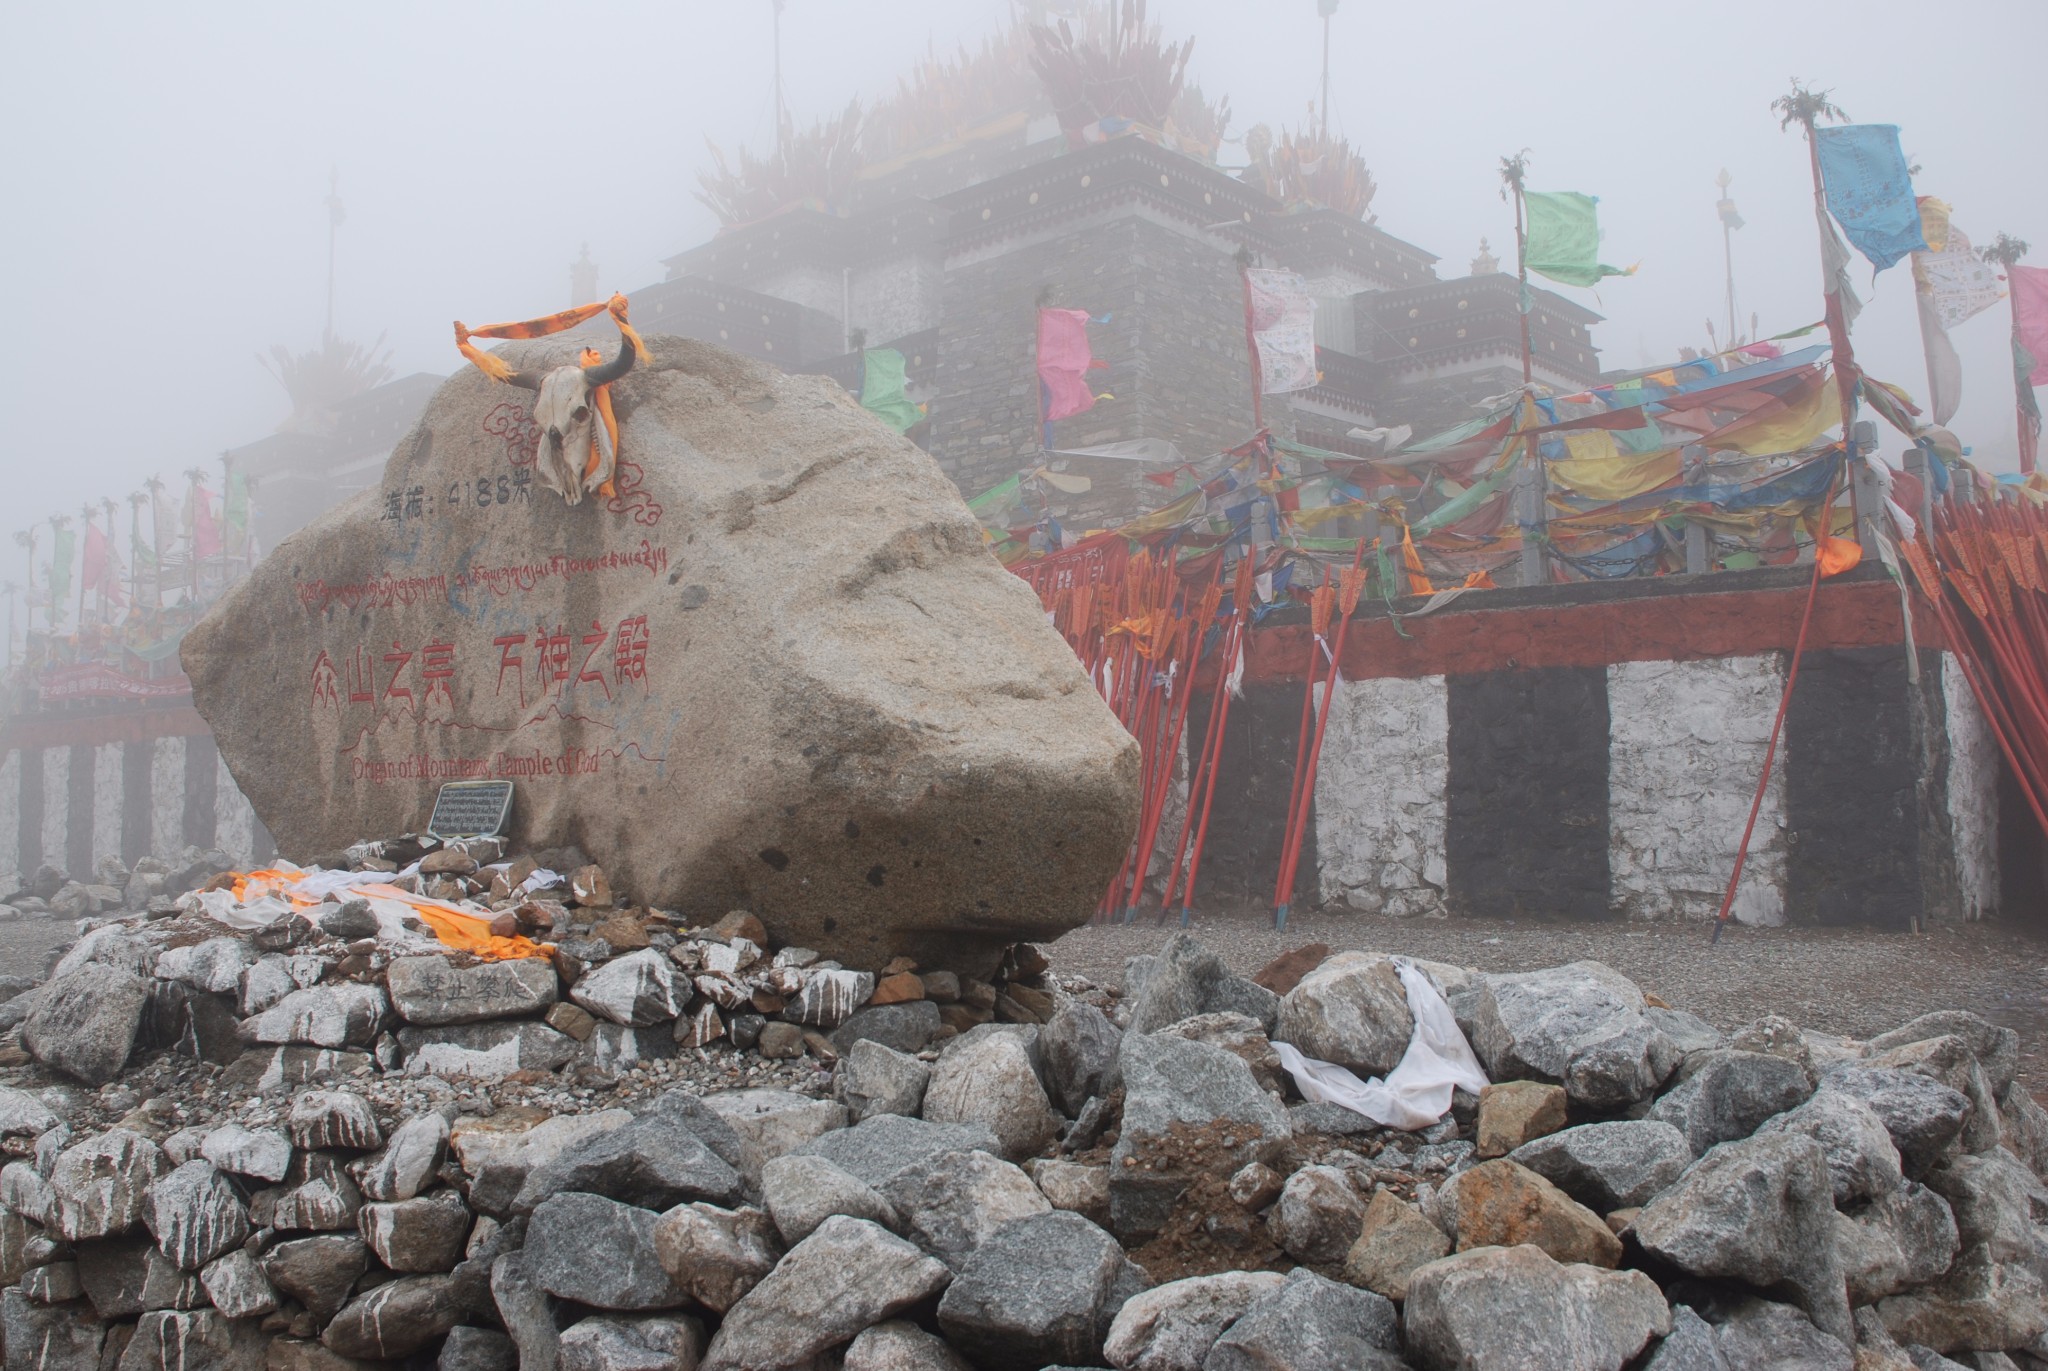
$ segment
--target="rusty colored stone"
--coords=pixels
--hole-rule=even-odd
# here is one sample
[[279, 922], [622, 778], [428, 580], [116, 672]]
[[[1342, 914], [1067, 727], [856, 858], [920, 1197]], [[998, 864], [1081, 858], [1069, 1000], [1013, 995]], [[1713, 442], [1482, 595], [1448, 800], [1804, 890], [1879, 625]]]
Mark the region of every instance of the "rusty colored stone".
[[877, 982], [875, 990], [867, 1003], [871, 1006], [887, 1005], [924, 999], [924, 988], [922, 980], [916, 975], [906, 971], [884, 976]]
[[1477, 1121], [1476, 1150], [1481, 1159], [1504, 1156], [1519, 1146], [1566, 1127], [1568, 1094], [1561, 1086], [1532, 1081], [1510, 1081], [1487, 1085], [1481, 1092]]
[[769, 946], [769, 936], [762, 922], [750, 912], [743, 910], [733, 910], [721, 918], [707, 930], [708, 936], [727, 942], [736, 937], [745, 938], [760, 948]]
[[1526, 1243], [1539, 1247], [1560, 1263], [1581, 1262], [1609, 1269], [1619, 1266], [1623, 1246], [1602, 1217], [1573, 1200], [1546, 1179], [1510, 1160], [1498, 1159], [1477, 1165], [1450, 1180], [1438, 1202], [1454, 1216], [1457, 1251], [1490, 1246], [1510, 1247]]
[[1294, 949], [1275, 958], [1253, 976], [1254, 983], [1283, 996], [1293, 989], [1302, 979], [1332, 954], [1328, 945], [1318, 942]]

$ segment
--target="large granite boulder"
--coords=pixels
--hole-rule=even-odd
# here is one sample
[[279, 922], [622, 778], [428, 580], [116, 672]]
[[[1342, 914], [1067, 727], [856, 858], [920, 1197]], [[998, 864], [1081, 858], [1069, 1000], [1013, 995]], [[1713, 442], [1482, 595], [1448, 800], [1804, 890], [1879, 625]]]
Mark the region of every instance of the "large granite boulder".
[[[304, 860], [369, 835], [417, 829], [447, 779], [513, 779], [512, 835], [520, 842], [575, 842], [637, 899], [707, 920], [741, 906], [757, 913], [778, 938], [866, 968], [907, 950], [928, 964], [974, 966], [1011, 941], [1054, 937], [1090, 914], [1137, 824], [1139, 756], [1026, 586], [996, 565], [959, 494], [929, 457], [879, 424], [829, 379], [789, 376], [707, 344], [655, 336], [651, 357], [611, 388], [622, 431], [614, 492], [570, 506], [536, 480], [533, 395], [465, 368], [448, 380], [388, 461], [381, 482], [286, 540], [183, 641], [182, 660], [231, 772], [287, 855]], [[575, 361], [581, 339], [508, 345], [514, 367], [540, 371]]]

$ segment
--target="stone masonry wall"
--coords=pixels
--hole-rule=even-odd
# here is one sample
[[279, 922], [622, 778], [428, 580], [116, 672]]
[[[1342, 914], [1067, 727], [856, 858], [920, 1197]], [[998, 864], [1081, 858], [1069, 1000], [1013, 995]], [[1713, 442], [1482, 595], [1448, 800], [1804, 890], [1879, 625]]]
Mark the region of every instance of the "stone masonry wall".
[[[1760, 773], [1784, 679], [1782, 664], [1775, 654], [1688, 662], [1630, 662], [1611, 665], [1608, 674], [1610, 730], [1609, 772], [1610, 858], [1615, 902], [1631, 917], [1712, 917], [1718, 911]], [[1741, 922], [1772, 925], [1784, 923], [1784, 772], [1775, 768], [1758, 819], [1732, 916]]]
[[[32, 871], [47, 862], [80, 877], [108, 858], [128, 865], [141, 856], [176, 857], [189, 846], [221, 849], [240, 867], [267, 860], [274, 852], [272, 841], [208, 740], [173, 736], [131, 743], [118, 742], [12, 750], [0, 757], [0, 870]], [[187, 763], [194, 742], [201, 743], [212, 786], [189, 785]]]

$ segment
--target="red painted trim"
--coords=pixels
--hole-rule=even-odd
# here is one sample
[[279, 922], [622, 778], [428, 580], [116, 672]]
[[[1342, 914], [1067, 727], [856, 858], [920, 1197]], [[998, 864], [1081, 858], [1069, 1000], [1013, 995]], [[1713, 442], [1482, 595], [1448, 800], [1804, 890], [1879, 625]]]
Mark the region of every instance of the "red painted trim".
[[103, 714], [65, 713], [57, 712], [21, 715], [9, 720], [0, 734], [0, 754], [14, 750], [79, 745], [99, 745], [151, 741], [166, 737], [206, 736], [211, 730], [196, 710], [187, 705], [177, 707]]
[[[1680, 661], [1755, 655], [1793, 647], [1805, 599], [1805, 587], [1670, 595], [1598, 603], [1526, 606], [1500, 610], [1450, 608], [1428, 617], [1403, 621], [1410, 637], [1400, 638], [1388, 618], [1377, 616], [1354, 621], [1343, 655], [1343, 673], [1348, 679], [1404, 678], [1522, 668], [1603, 666], [1622, 661]], [[1903, 642], [1899, 590], [1887, 580], [1821, 586], [1807, 646], [1817, 649], [1898, 645]], [[1254, 630], [1247, 645], [1246, 678], [1260, 682], [1300, 682], [1307, 655], [1308, 626], [1291, 624]], [[1915, 621], [1915, 640], [1919, 647], [1940, 647], [1943, 640], [1923, 613]]]

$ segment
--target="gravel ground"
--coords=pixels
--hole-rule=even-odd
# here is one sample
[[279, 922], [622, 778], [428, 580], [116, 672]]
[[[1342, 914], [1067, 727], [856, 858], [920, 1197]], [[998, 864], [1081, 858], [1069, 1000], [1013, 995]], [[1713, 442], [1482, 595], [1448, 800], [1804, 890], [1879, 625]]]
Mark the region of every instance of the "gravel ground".
[[[1580, 960], [1603, 961], [1669, 1002], [1729, 1031], [1771, 1012], [1813, 1029], [1865, 1038], [1937, 1008], [1966, 1008], [2020, 1033], [2023, 1075], [2037, 1095], [2048, 1096], [2048, 939], [1997, 921], [1942, 928], [1918, 935], [1830, 929], [1756, 929], [1732, 925], [1711, 948], [1708, 929], [1694, 924], [1559, 924], [1473, 919], [1393, 920], [1363, 915], [1297, 914], [1280, 933], [1264, 912], [1199, 916], [1193, 932], [1237, 971], [1249, 974], [1286, 950], [1319, 940], [1335, 950], [1370, 949], [1496, 971], [1528, 970]], [[1052, 949], [1055, 969], [1116, 986], [1126, 957], [1154, 951], [1175, 929], [1140, 923], [1078, 929], [1059, 940]]]

